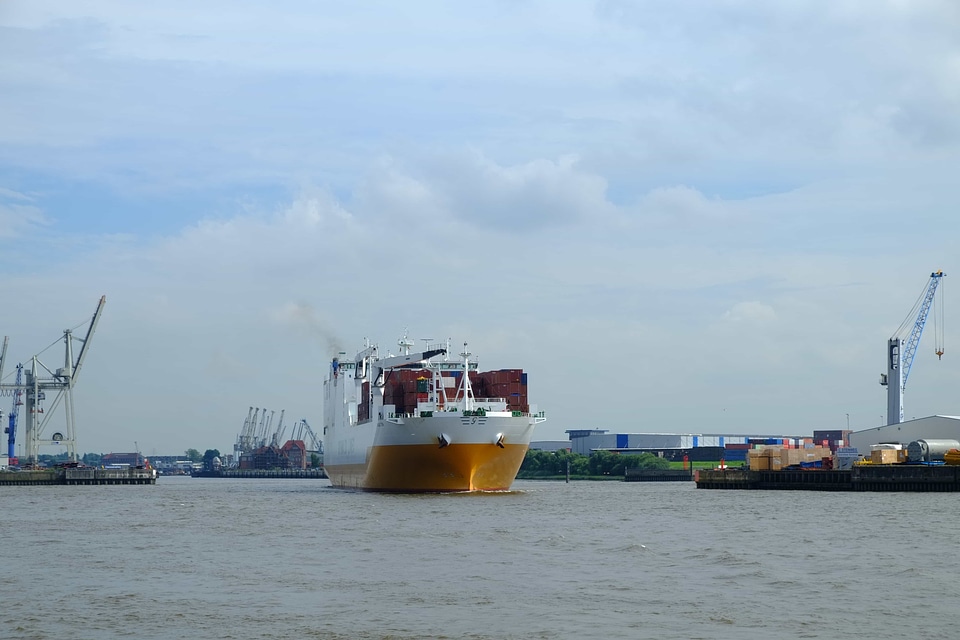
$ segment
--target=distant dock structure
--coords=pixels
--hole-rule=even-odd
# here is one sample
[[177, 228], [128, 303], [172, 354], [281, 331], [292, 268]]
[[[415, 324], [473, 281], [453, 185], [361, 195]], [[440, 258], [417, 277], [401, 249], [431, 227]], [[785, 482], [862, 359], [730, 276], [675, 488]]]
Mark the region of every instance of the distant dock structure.
[[48, 469], [34, 470], [0, 471], [0, 486], [82, 485], [155, 485], [158, 475], [156, 469], [146, 468], [107, 468], [76, 466], [67, 466]]
[[228, 469], [195, 470], [190, 475], [195, 478], [213, 478], [272, 479], [324, 479], [328, 477], [323, 468], [291, 469], [248, 469], [230, 468]]

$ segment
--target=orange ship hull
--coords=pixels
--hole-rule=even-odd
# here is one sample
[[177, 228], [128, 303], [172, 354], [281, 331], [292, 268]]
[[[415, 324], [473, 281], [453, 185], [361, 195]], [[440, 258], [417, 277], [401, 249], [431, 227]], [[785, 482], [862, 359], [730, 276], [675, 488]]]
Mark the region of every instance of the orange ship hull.
[[510, 489], [529, 446], [506, 444], [502, 447], [485, 443], [454, 444], [441, 448], [434, 444], [422, 444], [375, 446], [368, 451], [366, 464], [350, 464], [327, 466], [326, 471], [334, 486], [384, 492], [435, 492], [498, 491]]

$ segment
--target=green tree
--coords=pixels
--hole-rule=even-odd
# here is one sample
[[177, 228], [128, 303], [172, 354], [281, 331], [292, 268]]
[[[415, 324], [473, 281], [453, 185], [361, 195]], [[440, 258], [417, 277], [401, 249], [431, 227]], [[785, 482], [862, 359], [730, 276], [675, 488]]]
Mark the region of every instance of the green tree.
[[91, 466], [100, 466], [102, 459], [102, 454], [94, 453], [84, 453], [81, 459], [84, 465]]
[[220, 458], [220, 452], [216, 449], [207, 449], [203, 455], [202, 459], [203, 467], [204, 469], [209, 470], [213, 469], [213, 458]]
[[568, 463], [570, 476], [623, 476], [627, 468], [669, 468], [670, 464], [667, 460], [650, 453], [632, 454], [620, 454], [608, 451], [598, 451], [589, 456], [562, 450], [551, 452], [532, 450], [527, 452], [517, 477], [528, 478], [559, 476], [566, 475]]
[[319, 468], [321, 464], [320, 456], [316, 453], [311, 453], [310, 458], [310, 468]]
[[619, 461], [616, 459], [618, 455], [609, 451], [595, 451], [589, 458], [588, 467], [591, 475], [610, 475], [614, 465]]
[[203, 458], [199, 451], [193, 448], [185, 450], [185, 457], [192, 462], [201, 462]]

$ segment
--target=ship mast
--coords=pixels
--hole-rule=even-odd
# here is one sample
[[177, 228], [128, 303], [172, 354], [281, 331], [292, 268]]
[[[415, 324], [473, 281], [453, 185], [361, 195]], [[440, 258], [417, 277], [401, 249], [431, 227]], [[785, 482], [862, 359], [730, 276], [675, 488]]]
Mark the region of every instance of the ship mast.
[[472, 354], [467, 349], [467, 342], [464, 342], [464, 350], [459, 354], [463, 359], [463, 379], [462, 386], [463, 394], [464, 410], [473, 410], [474, 405], [474, 401], [471, 384], [469, 378], [469, 358]]

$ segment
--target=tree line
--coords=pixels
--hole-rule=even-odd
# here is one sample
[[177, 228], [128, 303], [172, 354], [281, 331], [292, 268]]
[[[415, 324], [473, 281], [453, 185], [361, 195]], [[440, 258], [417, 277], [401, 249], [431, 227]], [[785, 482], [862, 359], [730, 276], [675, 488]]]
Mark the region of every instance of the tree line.
[[624, 476], [626, 468], [665, 469], [670, 467], [670, 462], [651, 453], [631, 454], [622, 454], [606, 451], [598, 451], [588, 456], [564, 450], [553, 451], [529, 450], [526, 455], [517, 478], [533, 478], [566, 475], [568, 463], [570, 476]]

